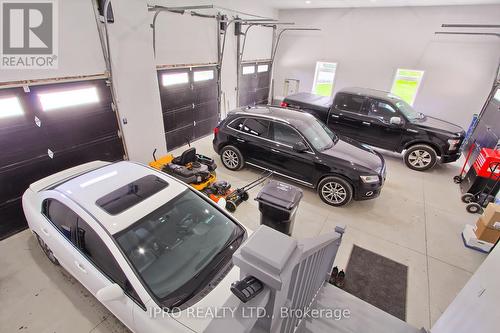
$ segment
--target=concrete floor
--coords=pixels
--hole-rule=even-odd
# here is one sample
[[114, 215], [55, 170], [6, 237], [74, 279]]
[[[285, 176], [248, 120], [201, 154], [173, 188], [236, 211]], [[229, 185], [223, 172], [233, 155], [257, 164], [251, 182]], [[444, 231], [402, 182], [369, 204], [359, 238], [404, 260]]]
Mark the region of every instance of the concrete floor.
[[[459, 188], [452, 182], [452, 176], [459, 173], [460, 163], [441, 165], [425, 173], [416, 172], [406, 168], [399, 155], [383, 152], [388, 164], [388, 174], [387, 181], [380, 197], [374, 200], [353, 203], [343, 208], [334, 208], [324, 204], [313, 190], [304, 188], [304, 197], [300, 205], [293, 234], [297, 238], [312, 237], [331, 230], [337, 225], [344, 224], [347, 229], [335, 263], [340, 269], [346, 266], [353, 244], [375, 252], [408, 266], [407, 322], [417, 327], [430, 328], [484, 259], [485, 255], [464, 247], [460, 235], [464, 225], [474, 223], [477, 216], [468, 214], [460, 200]], [[53, 266], [44, 256], [28, 230], [0, 242], [0, 332], [129, 332], [125, 327], [75, 280], [61, 268]], [[258, 177], [259, 170], [248, 168], [235, 172], [225, 169], [211, 147], [211, 136], [192, 144], [202, 153], [216, 158], [218, 162], [218, 178], [227, 180], [236, 188]], [[259, 214], [257, 203], [252, 199], [238, 207], [235, 215], [243, 224], [252, 229], [258, 228]], [[249, 193], [253, 199], [261, 187], [257, 187]]]

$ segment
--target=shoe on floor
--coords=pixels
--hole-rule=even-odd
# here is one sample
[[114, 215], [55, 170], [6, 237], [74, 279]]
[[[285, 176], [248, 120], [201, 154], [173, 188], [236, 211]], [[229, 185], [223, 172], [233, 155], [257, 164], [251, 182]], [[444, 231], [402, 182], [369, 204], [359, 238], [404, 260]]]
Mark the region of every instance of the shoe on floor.
[[335, 266], [332, 271], [330, 276], [329, 283], [331, 284], [335, 284], [336, 282], [337, 276], [339, 271], [337, 266]]
[[343, 288], [345, 284], [345, 273], [342, 269], [338, 274], [334, 284], [339, 288]]

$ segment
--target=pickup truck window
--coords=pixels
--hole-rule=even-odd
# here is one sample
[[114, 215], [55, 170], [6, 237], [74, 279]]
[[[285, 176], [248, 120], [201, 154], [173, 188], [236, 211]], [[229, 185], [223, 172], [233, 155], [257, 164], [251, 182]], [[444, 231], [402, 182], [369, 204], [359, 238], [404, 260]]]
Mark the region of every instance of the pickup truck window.
[[414, 108], [404, 101], [400, 100], [402, 101], [397, 101], [395, 104], [398, 109], [405, 115], [407, 119], [411, 121], [419, 119], [422, 119], [422, 114], [413, 109]]
[[365, 114], [367, 113], [363, 109], [363, 104], [365, 100], [364, 96], [356, 96], [348, 94], [339, 93], [335, 99], [335, 107], [340, 110], [343, 110], [356, 113]]
[[380, 120], [387, 121], [389, 121], [391, 117], [397, 116], [397, 112], [394, 107], [389, 104], [385, 102], [379, 101], [372, 101], [370, 104], [369, 111], [368, 115], [371, 117], [376, 118]]

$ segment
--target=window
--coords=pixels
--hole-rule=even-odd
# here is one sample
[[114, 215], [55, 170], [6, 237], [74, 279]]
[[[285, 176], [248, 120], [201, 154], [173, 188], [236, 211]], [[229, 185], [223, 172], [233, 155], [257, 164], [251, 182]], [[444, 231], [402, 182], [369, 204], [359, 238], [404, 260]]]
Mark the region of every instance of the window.
[[265, 72], [267, 72], [269, 68], [269, 65], [267, 64], [263, 64], [265, 65], [258, 65], [257, 70], [258, 73]]
[[0, 98], [0, 118], [4, 118], [23, 115], [24, 113], [18, 98], [16, 97], [9, 97], [5, 98]]
[[240, 130], [249, 134], [256, 136], [263, 137], [267, 137], [268, 135], [268, 131], [270, 122], [268, 120], [253, 118], [247, 118], [244, 123]]
[[154, 175], [147, 175], [112, 192], [104, 196], [96, 201], [96, 204], [109, 214], [114, 215], [119, 214], [164, 189], [168, 187], [168, 183], [164, 180]]
[[56, 92], [44, 93], [39, 93], [38, 96], [43, 110], [46, 111], [68, 107], [95, 103], [99, 102], [99, 99], [96, 87], [89, 87], [91, 88], [86, 88], [69, 90]]
[[253, 65], [249, 66], [243, 66], [242, 73], [244, 75], [246, 75], [255, 73], [255, 66]]
[[496, 94], [495, 92], [494, 98], [495, 100], [500, 101], [500, 89], [497, 89]]
[[187, 83], [189, 82], [188, 72], [183, 72], [183, 73], [163, 74], [162, 77], [162, 85], [165, 86], [169, 86]]
[[228, 126], [229, 127], [238, 130], [243, 130], [243, 124], [245, 120], [245, 118], [237, 118], [237, 119], [232, 121]]
[[337, 139], [336, 135], [324, 124], [320, 121], [314, 118], [310, 119], [312, 120], [303, 123], [298, 127], [301, 133], [315, 149], [319, 151], [323, 151], [332, 147], [333, 147]]
[[274, 141], [283, 144], [293, 147], [296, 143], [303, 141], [302, 137], [299, 134], [296, 130], [287, 125], [281, 123], [273, 122], [273, 131]]
[[196, 82], [201, 81], [205, 81], [210, 80], [214, 78], [214, 71], [212, 70], [207, 70], [205, 71], [195, 71], [194, 74], [194, 81]]
[[393, 84], [391, 89], [391, 93], [397, 96], [409, 104], [413, 105], [415, 99], [422, 79], [425, 71], [416, 70], [398, 69], [395, 76]]
[[119, 285], [127, 294], [138, 302], [142, 306], [142, 302], [137, 294], [127, 279], [125, 274], [115, 259], [113, 255], [107, 246], [100, 237], [82, 218], [78, 217], [77, 232], [75, 244], [92, 263], [111, 280]]
[[244, 231], [225, 215], [212, 205], [201, 198], [191, 190], [186, 190], [176, 197], [142, 218], [128, 228], [120, 232], [114, 236], [122, 250], [149, 289], [161, 301], [161, 305], [166, 307], [179, 306], [190, 298], [196, 295], [195, 291], [200, 290], [200, 286], [210, 283], [210, 275], [219, 270], [222, 262], [231, 260], [231, 254], [239, 247]]
[[317, 62], [316, 65], [312, 90], [312, 93], [323, 96], [331, 96], [333, 91], [333, 87], [336, 69], [337, 65], [336, 63], [322, 62]]
[[396, 111], [390, 104], [380, 101], [372, 101], [369, 111], [368, 115], [375, 118], [386, 121], [389, 121], [391, 117], [397, 116], [397, 112]]
[[351, 112], [360, 113], [365, 113], [363, 109], [363, 104], [365, 100], [365, 98], [361, 96], [356, 96], [348, 94], [340, 93], [336, 96], [335, 103], [335, 107], [340, 110], [343, 110]]
[[69, 208], [63, 204], [56, 200], [47, 200], [44, 202], [43, 211], [44, 215], [55, 225], [68, 240], [73, 241], [75, 237], [76, 231], [77, 219], [77, 215]]

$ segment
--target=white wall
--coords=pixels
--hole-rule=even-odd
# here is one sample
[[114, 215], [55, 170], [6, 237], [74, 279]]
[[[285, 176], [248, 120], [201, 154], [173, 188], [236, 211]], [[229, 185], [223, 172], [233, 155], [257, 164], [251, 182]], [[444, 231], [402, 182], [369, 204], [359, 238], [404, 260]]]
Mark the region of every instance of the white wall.
[[468, 333], [472, 332], [483, 333], [498, 332], [499, 328], [498, 315], [500, 308], [500, 289], [498, 286], [500, 274], [500, 248], [498, 245], [489, 255], [460, 292], [452, 303], [448, 307], [431, 329], [432, 333]]
[[275, 64], [275, 96], [283, 95], [283, 83], [286, 78], [300, 79], [300, 91], [311, 91], [316, 60], [338, 62], [335, 90], [350, 86], [360, 86], [390, 91], [396, 68], [405, 68], [425, 70], [424, 78], [414, 105], [419, 111], [446, 119], [464, 126], [469, 124], [472, 114], [479, 111], [491, 87], [500, 55], [500, 39], [491, 37], [437, 36], [433, 32], [440, 30], [441, 23], [456, 23], [497, 24], [500, 17], [500, 5], [488, 6], [409, 7], [387, 8], [358, 8], [283, 10], [279, 11], [279, 19], [285, 21], [295, 21], [297, 26], [321, 27], [321, 32], [287, 32], [282, 39]]
[[58, 19], [59, 31], [59, 64], [58, 69], [50, 70], [26, 70], [0, 69], [0, 82], [6, 82], [24, 80], [55, 78], [83, 75], [100, 74], [105, 72], [105, 64], [99, 39], [93, 11], [90, 0], [65, 0], [63, 1], [58, 1], [59, 11]]

